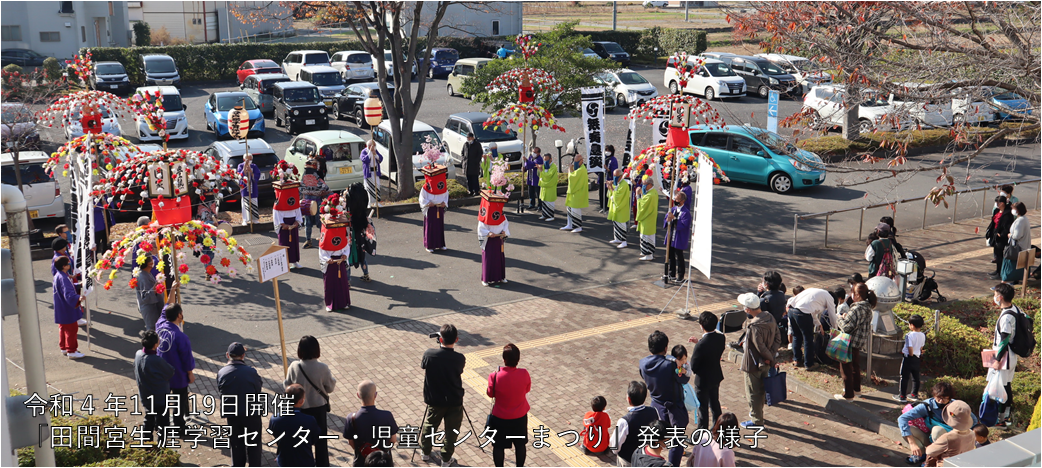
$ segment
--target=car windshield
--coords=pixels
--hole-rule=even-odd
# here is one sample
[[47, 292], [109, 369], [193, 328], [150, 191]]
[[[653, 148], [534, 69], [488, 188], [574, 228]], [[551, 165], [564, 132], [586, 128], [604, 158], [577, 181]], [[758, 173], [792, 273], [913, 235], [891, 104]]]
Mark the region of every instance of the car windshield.
[[477, 141], [482, 142], [505, 141], [512, 140], [517, 138], [517, 133], [512, 130], [508, 133], [501, 131], [494, 130], [490, 127], [489, 129], [484, 129], [481, 122], [473, 122], [472, 124], [473, 132]]
[[327, 54], [319, 54], [306, 54], [304, 62], [306, 64], [329, 64], [329, 59]]
[[1023, 100], [1024, 98], [1015, 93], [1008, 92], [1004, 92], [1004, 93], [993, 96], [994, 100], [1007, 101], [1012, 101]]
[[257, 108], [255, 103], [248, 95], [243, 94], [241, 95], [219, 96], [217, 99], [217, 110], [222, 112], [231, 110], [238, 105], [243, 105], [245, 110], [254, 110]]
[[459, 56], [457, 52], [453, 50], [444, 50], [440, 51], [436, 51], [432, 59], [439, 61], [454, 62], [458, 60]]
[[797, 153], [797, 148], [776, 133], [764, 130], [754, 129], [750, 129], [750, 134], [777, 154], [788, 155]]
[[368, 63], [372, 61], [372, 57], [368, 54], [354, 54], [347, 56], [346, 61], [348, 63]]
[[32, 113], [28, 109], [23, 106], [4, 106], [2, 113], [2, 117], [0, 120], [4, 123], [24, 123], [31, 122]]
[[433, 144], [437, 145], [441, 144], [441, 140], [435, 131], [424, 131], [420, 132], [413, 132], [413, 151], [415, 155], [423, 152], [422, 144], [426, 143], [428, 135], [430, 136]]
[[736, 73], [725, 63], [719, 62], [721, 63], [709, 63], [705, 64], [705, 67], [708, 71], [711, 76], [718, 77], [736, 76]]
[[782, 69], [772, 62], [768, 61], [757, 61], [756, 64], [763, 70], [765, 74], [770, 75], [778, 75], [787, 74]]
[[287, 82], [291, 80], [287, 77], [281, 77], [283, 78], [259, 80], [259, 82], [263, 89], [267, 91], [272, 89], [276, 83], [283, 82]]
[[99, 64], [96, 68], [96, 74], [101, 75], [118, 75], [125, 74], [125, 71], [122, 65], [118, 64]]
[[254, 69], [275, 68], [277, 69], [281, 67], [276, 63], [272, 61], [264, 61], [262, 62], [257, 62], [253, 63]]
[[642, 84], [649, 83], [646, 79], [640, 75], [634, 72], [625, 72], [619, 73], [617, 75], [621, 83], [628, 85]]
[[800, 71], [793, 65], [788, 63], [777, 61], [772, 61], [772, 63], [782, 69], [786, 73], [794, 73]]
[[393, 54], [389, 52], [385, 52], [384, 57], [385, 64], [386, 63], [392, 63], [393, 61]]
[[596, 52], [589, 48], [583, 48], [581, 52], [585, 55], [597, 55]]
[[296, 89], [285, 89], [284, 98], [286, 102], [316, 102], [320, 100], [319, 93], [317, 88], [300, 88]]
[[863, 94], [864, 100], [861, 104], [862, 106], [871, 107], [875, 107], [886, 106], [890, 104], [887, 98], [881, 94], [877, 92], [868, 92]]
[[602, 46], [606, 52], [611, 53], [624, 53], [625, 51], [617, 44], [613, 42], [609, 42], [607, 43], [603, 43]]
[[312, 75], [310, 82], [318, 86], [334, 86], [343, 84], [341, 77], [338, 72], [327, 72], [325, 73], [316, 73]]
[[323, 156], [328, 161], [352, 161], [354, 156], [354, 148], [355, 144], [351, 143], [336, 143], [323, 146], [319, 151], [319, 154]]
[[[180, 95], [162, 95], [162, 106], [164, 111], [169, 112], [181, 111], [184, 110], [182, 104]], [[154, 102], [156, 98], [152, 97], [148, 99], [150, 102]]]
[[172, 73], [176, 71], [176, 67], [172, 59], [159, 58], [161, 59], [153, 59], [145, 61], [144, 66], [146, 73]]
[[[252, 162], [260, 168], [273, 167], [278, 164], [279, 159], [277, 155], [273, 153], [257, 153], [251, 152], [254, 158]], [[229, 157], [229, 166], [236, 167], [243, 162], [243, 156], [241, 155]]]

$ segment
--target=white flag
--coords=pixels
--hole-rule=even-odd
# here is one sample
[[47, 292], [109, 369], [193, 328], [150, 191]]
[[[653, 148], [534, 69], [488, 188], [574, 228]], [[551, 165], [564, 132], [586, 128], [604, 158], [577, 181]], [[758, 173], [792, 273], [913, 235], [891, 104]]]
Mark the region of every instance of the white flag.
[[710, 280], [710, 276], [712, 253], [712, 224], [713, 184], [714, 173], [712, 163], [706, 156], [700, 155], [698, 159], [697, 178], [695, 198], [694, 221], [690, 250], [690, 265], [699, 270]]

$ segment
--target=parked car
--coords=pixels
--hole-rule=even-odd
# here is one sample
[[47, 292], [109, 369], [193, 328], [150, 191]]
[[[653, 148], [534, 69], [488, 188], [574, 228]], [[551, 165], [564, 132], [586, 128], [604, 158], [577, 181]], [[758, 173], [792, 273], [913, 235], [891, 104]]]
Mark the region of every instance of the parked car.
[[244, 92], [256, 103], [262, 114], [270, 115], [274, 111], [273, 94], [273, 88], [276, 83], [285, 82], [289, 82], [290, 78], [287, 75], [279, 73], [269, 73], [265, 74], [256, 74], [248, 76], [245, 80], [242, 87]]
[[115, 94], [129, 93], [131, 90], [131, 84], [127, 73], [124, 67], [120, 62], [111, 61], [95, 62], [93, 69], [88, 81], [88, 85], [91, 89], [105, 91]]
[[[745, 96], [747, 90], [745, 80], [739, 76], [724, 62], [714, 59], [701, 59], [703, 63], [696, 68], [694, 77], [687, 77], [687, 84], [681, 91], [680, 86], [681, 77], [672, 56], [667, 62], [663, 84], [669, 88], [671, 94], [686, 93], [700, 94], [707, 100], [711, 100], [716, 97], [721, 98], [737, 98]], [[687, 61], [693, 64], [699, 63], [700, 59], [693, 57], [689, 57]]]
[[272, 60], [264, 59], [257, 59], [255, 60], [247, 60], [242, 63], [236, 71], [237, 79], [240, 89], [243, 88], [245, 79], [249, 76], [257, 74], [279, 74], [283, 73], [280, 65]]
[[[397, 163], [394, 156], [392, 135], [389, 121], [385, 120], [373, 130], [373, 136], [377, 149], [384, 157], [381, 166], [381, 172], [391, 180], [398, 181], [399, 177]], [[434, 144], [441, 145], [442, 141], [436, 131], [429, 125], [416, 119], [413, 125], [413, 174], [412, 181], [422, 180], [423, 176], [420, 170], [422, 163], [419, 156], [423, 151], [421, 144], [427, 142], [426, 138], [430, 136]], [[449, 168], [448, 177], [450, 181], [454, 176], [454, 169], [444, 147], [442, 157], [436, 162]]]
[[719, 59], [728, 64], [732, 70], [745, 80], [748, 90], [755, 90], [761, 98], [767, 99], [771, 89], [776, 90], [783, 95], [798, 95], [800, 91], [794, 76], [785, 72], [774, 63], [764, 58], [735, 55]]
[[[183, 104], [179, 90], [172, 86], [150, 86], [137, 88], [135, 93], [143, 96], [147, 93], [152, 96], [149, 100], [154, 100], [154, 96], [158, 94], [162, 95], [162, 106], [164, 110], [164, 117], [167, 122], [167, 132], [170, 139], [187, 139], [189, 135], [186, 113], [187, 105]], [[146, 120], [139, 116], [135, 116], [135, 123], [137, 127], [138, 139], [142, 141], [161, 141], [164, 139], [159, 134], [159, 129], [151, 130]]]
[[793, 75], [802, 88], [802, 92], [806, 93], [813, 87], [819, 85], [832, 83], [832, 75], [824, 71], [812, 61], [806, 58], [797, 56], [781, 54], [767, 53], [761, 53], [754, 56], [767, 59], [779, 66], [787, 73]]
[[265, 120], [260, 110], [254, 101], [244, 92], [221, 92], [213, 93], [204, 105], [203, 110], [207, 128], [213, 131], [216, 138], [221, 139], [230, 136], [228, 119], [232, 110], [237, 106], [241, 106], [247, 112], [250, 122], [248, 136], [263, 136], [265, 132]]
[[314, 84], [303, 82], [279, 82], [273, 86], [274, 116], [276, 126], [286, 126], [287, 133], [293, 134], [306, 127], [316, 127], [323, 130], [329, 128], [327, 109], [320, 96], [318, 88]]
[[[391, 50], [384, 50], [384, 64], [386, 72], [387, 77], [390, 78], [394, 76], [393, 57]], [[417, 71], [417, 62], [418, 61], [414, 60], [412, 66], [410, 79], [416, 77]], [[403, 59], [404, 62], [404, 56]]]
[[816, 154], [797, 148], [775, 133], [761, 128], [728, 125], [721, 128], [708, 128], [701, 126], [694, 127], [690, 130], [691, 144], [705, 151], [724, 171], [730, 180], [765, 185], [778, 193], [786, 193], [794, 189], [808, 188], [822, 184], [826, 177], [825, 166]]
[[[81, 119], [81, 107], [80, 103], [74, 101], [70, 106], [69, 110], [63, 115], [63, 120], [64, 134], [66, 141], [72, 140], [80, 137], [84, 135]], [[122, 130], [117, 115], [110, 110], [105, 104], [99, 104], [98, 106], [101, 113], [102, 127], [102, 132], [116, 136], [122, 136]]]
[[621, 69], [623, 70], [605, 71], [594, 75], [595, 80], [612, 90], [618, 106], [639, 105], [658, 96], [658, 90], [641, 75], [629, 69]]
[[373, 81], [376, 77], [372, 56], [368, 53], [363, 51], [342, 51], [334, 54], [331, 59], [331, 66], [340, 73], [345, 83], [360, 81]]
[[24, 67], [31, 67], [42, 66], [44, 60], [49, 57], [29, 49], [13, 48], [11, 49], [5, 49], [0, 52], [0, 62], [2, 65], [15, 64]]
[[643, 5], [646, 8], [664, 8], [668, 5], [668, 1], [664, 0], [644, 0]]
[[611, 59], [618, 63], [623, 67], [628, 67], [630, 64], [630, 55], [615, 42], [602, 41], [593, 42], [592, 50], [602, 58]]
[[[379, 83], [373, 82], [369, 83], [359, 83], [350, 85], [344, 90], [334, 100], [331, 111], [332, 117], [338, 119], [346, 115], [351, 117], [360, 128], [369, 128], [364, 117], [364, 102], [369, 96], [371, 91], [375, 90], [379, 93]], [[393, 82], [388, 82], [387, 85], [390, 95], [381, 97], [381, 102], [393, 102], [393, 97], [395, 89]], [[386, 110], [383, 110], [383, 118], [387, 117]]]
[[699, 56], [709, 59], [714, 59], [723, 61], [724, 58], [733, 57], [737, 56], [737, 54], [730, 53], [724, 52], [702, 52]]
[[450, 115], [442, 131], [442, 138], [453, 164], [458, 166], [462, 165], [462, 149], [467, 140], [467, 134], [473, 134], [476, 141], [482, 145], [483, 151], [487, 151], [491, 143], [495, 143], [497, 147], [497, 152], [507, 160], [511, 169], [520, 168], [523, 162], [522, 158], [523, 144], [518, 138], [517, 133], [512, 130], [508, 133], [502, 131], [483, 128], [483, 124], [490, 115], [483, 112], [465, 112]]
[[[951, 99], [932, 99], [924, 101], [903, 100], [891, 94], [888, 99], [892, 106], [899, 115], [908, 117], [916, 127], [951, 127], [953, 118]], [[900, 83], [911, 91], [927, 86], [920, 83]]]
[[301, 68], [299, 81], [310, 83], [317, 87], [325, 105], [330, 108], [335, 99], [345, 88], [341, 74], [331, 67], [323, 66], [307, 66]]
[[39, 146], [40, 139], [35, 120], [35, 116], [31, 109], [20, 103], [3, 103], [0, 108], [0, 132], [2, 132], [3, 150], [9, 150], [17, 146], [21, 149]]
[[[248, 150], [253, 157], [253, 163], [258, 166], [261, 174], [258, 180], [258, 193], [266, 195], [273, 194], [271, 172], [280, 160], [272, 146], [263, 139], [258, 138], [245, 141], [232, 140], [214, 142], [205, 149], [202, 153], [216, 158], [236, 169], [243, 161], [244, 156]], [[240, 193], [235, 191], [236, 196]]]
[[362, 181], [364, 176], [360, 155], [364, 142], [362, 138], [346, 131], [334, 130], [326, 130], [304, 133], [294, 138], [290, 143], [283, 159], [295, 165], [303, 173], [305, 163], [311, 155], [317, 154], [324, 158], [327, 172], [324, 180], [331, 190], [344, 190], [354, 183]]
[[[858, 111], [858, 124], [859, 132], [866, 133], [876, 129], [883, 131], [895, 131], [911, 127], [911, 121], [901, 116], [886, 98], [874, 90], [866, 90], [862, 94]], [[818, 85], [804, 96], [804, 107], [814, 110], [812, 125], [816, 128], [842, 126], [846, 109], [843, 104], [846, 98], [846, 88], [841, 85]]]
[[1023, 115], [1032, 115], [1034, 110], [1028, 100], [1016, 93], [1007, 91], [1001, 88], [993, 87], [989, 88], [991, 95], [988, 101], [996, 110], [996, 116], [1000, 121], [1013, 120], [1023, 120]]
[[580, 52], [586, 57], [593, 58], [601, 58], [599, 54], [596, 53], [593, 49], [589, 48], [582, 48]]
[[446, 90], [449, 96], [457, 96], [456, 90], [461, 89], [464, 82], [478, 70], [482, 68], [493, 59], [483, 58], [468, 58], [458, 60], [454, 66], [452, 71], [447, 78]]
[[952, 118], [953, 124], [974, 125], [986, 125], [996, 120], [996, 111], [987, 101], [991, 94], [989, 88], [959, 88], [952, 90], [953, 97], [951, 101], [952, 111]]
[[[49, 153], [38, 151], [19, 151], [19, 167], [21, 174], [23, 194], [27, 204], [28, 214], [32, 219], [55, 218], [64, 216], [64, 206], [59, 185], [48, 173], [43, 166], [49, 158]], [[0, 157], [0, 182], [17, 187], [14, 163], [14, 157], [12, 153], [3, 153]]]
[[142, 64], [142, 71], [145, 77], [145, 85], [167, 86], [168, 85], [177, 86], [181, 84], [181, 79], [174, 59], [168, 55], [162, 54], [147, 54], [141, 56]]
[[309, 66], [331, 66], [330, 59], [328, 53], [324, 51], [315, 50], [291, 51], [285, 58], [282, 63], [282, 71], [294, 80], [300, 80], [300, 72], [302, 67]]
[[[452, 71], [455, 64], [459, 57], [459, 53], [455, 49], [449, 48], [433, 48], [431, 51], [431, 62], [428, 71], [428, 77], [432, 79], [441, 76], [446, 76]], [[422, 65], [424, 58], [424, 52], [417, 54], [416, 62], [418, 67]]]

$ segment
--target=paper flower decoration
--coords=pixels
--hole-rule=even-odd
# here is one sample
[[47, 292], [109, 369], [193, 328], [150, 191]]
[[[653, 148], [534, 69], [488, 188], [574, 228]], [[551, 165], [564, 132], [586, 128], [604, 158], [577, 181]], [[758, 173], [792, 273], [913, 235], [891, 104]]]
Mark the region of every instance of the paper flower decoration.
[[421, 143], [422, 152], [420, 155], [420, 160], [426, 163], [425, 166], [429, 168], [433, 166], [437, 161], [443, 157], [444, 153], [444, 144], [433, 139], [431, 135], [428, 134], [425, 139], [425, 142]]
[[539, 48], [543, 45], [541, 42], [537, 42], [532, 35], [520, 35], [515, 38], [515, 43], [518, 47], [517, 52], [521, 54], [526, 61], [536, 54]]
[[680, 89], [685, 88], [688, 80], [694, 77], [698, 68], [705, 63], [705, 59], [699, 56], [690, 56], [685, 52], [681, 51], [673, 54], [667, 62], [673, 65], [677, 71]]
[[169, 140], [169, 135], [166, 131], [167, 127], [167, 121], [164, 117], [165, 110], [163, 106], [163, 101], [162, 94], [158, 92], [152, 93], [146, 91], [142, 94], [134, 94], [128, 101], [137, 114], [142, 116], [151, 131], [156, 132], [157, 130], [165, 142]]
[[716, 110], [706, 102], [694, 96], [664, 95], [650, 100], [630, 110], [629, 114], [624, 118], [629, 119], [640, 119], [648, 122], [656, 118], [668, 118], [673, 103], [686, 103], [691, 105], [691, 114], [690, 125], [711, 129], [721, 129], [725, 124], [724, 120]]
[[565, 132], [564, 128], [557, 125], [555, 118], [544, 107], [529, 103], [512, 104], [502, 109], [498, 110], [487, 118], [483, 125], [484, 129], [501, 130], [509, 134], [509, 126], [516, 125], [521, 132], [525, 131], [525, 127], [532, 127], [533, 130], [537, 130], [541, 127], [547, 127], [554, 130]]
[[[163, 163], [170, 165], [183, 164], [188, 168], [188, 195], [203, 202], [212, 196], [219, 200], [237, 191], [245, 182], [235, 168], [212, 156], [189, 150], [161, 150], [134, 154], [115, 166], [107, 175], [96, 182], [91, 193], [93, 197], [110, 196], [117, 197], [116, 208], [122, 211], [141, 211], [144, 202], [148, 197], [148, 166]], [[133, 198], [140, 197], [135, 206], [123, 206], [129, 196]]]
[[81, 113], [87, 107], [96, 109], [101, 108], [107, 109], [110, 113], [118, 118], [132, 120], [138, 113], [134, 107], [126, 100], [120, 97], [104, 91], [85, 90], [75, 92], [62, 96], [40, 113], [40, 119], [37, 124], [38, 126], [57, 127], [63, 129], [77, 118], [75, 114]]
[[297, 167], [293, 164], [285, 160], [280, 160], [276, 166], [270, 171], [270, 175], [275, 182], [282, 183], [299, 182], [300, 176]]
[[725, 181], [729, 181], [725, 173], [715, 161], [700, 149], [693, 147], [667, 148], [665, 144], [650, 146], [644, 150], [632, 160], [624, 172], [628, 174], [640, 174], [644, 177], [651, 177], [655, 174], [653, 168], [657, 165], [664, 181], [672, 186], [673, 174], [679, 174], [682, 181], [686, 181], [698, 166], [699, 156], [703, 156], [712, 163], [716, 178]]
[[77, 55], [71, 60], [66, 60], [65, 62], [69, 68], [73, 69], [80, 78], [86, 83], [89, 77], [92, 73], [93, 68], [92, 53], [88, 48], [83, 55]]
[[490, 174], [489, 181], [487, 188], [493, 191], [493, 195], [509, 198], [510, 192], [514, 189], [513, 185], [509, 183], [509, 180], [506, 175], [509, 165], [505, 158], [499, 157], [491, 160], [490, 165]]
[[106, 133], [87, 133], [64, 144], [51, 154], [44, 166], [45, 170], [54, 176], [55, 170], [61, 170], [64, 174], [72, 164], [78, 164], [84, 172], [88, 171], [95, 175], [105, 175], [117, 165], [141, 150], [131, 142], [121, 137]]
[[563, 87], [553, 75], [542, 69], [522, 67], [509, 70], [495, 78], [486, 86], [486, 90], [493, 92], [505, 92], [516, 93], [519, 87], [526, 76], [531, 82], [533, 88], [543, 92], [554, 93], [560, 93], [564, 92]]
[[347, 208], [347, 201], [346, 190], [344, 196], [339, 193], [333, 193], [324, 199], [319, 208], [319, 213], [323, 223], [332, 223], [345, 221], [349, 215]]

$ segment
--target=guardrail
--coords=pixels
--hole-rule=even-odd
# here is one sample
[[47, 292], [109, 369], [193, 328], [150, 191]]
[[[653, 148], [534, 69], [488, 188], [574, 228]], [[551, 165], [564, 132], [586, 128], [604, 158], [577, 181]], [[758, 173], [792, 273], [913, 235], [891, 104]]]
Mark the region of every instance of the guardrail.
[[[924, 203], [922, 223], [922, 229], [926, 228], [926, 219], [927, 211], [931, 203], [926, 196], [902, 199], [892, 202], [802, 215], [794, 214], [792, 245], [792, 254], [796, 255], [799, 221], [824, 217], [825, 221], [824, 240], [823, 247], [828, 248], [829, 220], [834, 214], [856, 211], [861, 211], [858, 234], [858, 240], [862, 240], [863, 236], [864, 216], [866, 210], [877, 208], [888, 207], [896, 222], [898, 205], [921, 201]], [[964, 189], [956, 192], [952, 209], [951, 224], [956, 223], [959, 199], [960, 195], [983, 191], [981, 209], [979, 217], [983, 217], [987, 199], [988, 190], [998, 190], [995, 188], [1006, 184], [1018, 186], [1029, 184], [1036, 184], [1035, 199], [1033, 210], [1038, 209], [1040, 200], [1042, 196], [1042, 178], [1030, 179], [1006, 182], [980, 187]]]

